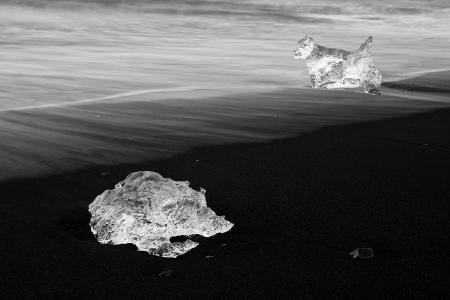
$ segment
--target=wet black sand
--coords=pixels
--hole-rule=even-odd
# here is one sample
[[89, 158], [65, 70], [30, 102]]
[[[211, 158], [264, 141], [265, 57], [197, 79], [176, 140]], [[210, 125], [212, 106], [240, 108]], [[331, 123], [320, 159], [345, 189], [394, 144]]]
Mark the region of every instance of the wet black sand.
[[[174, 95], [173, 99], [159, 99], [157, 95], [149, 94], [119, 98], [115, 101], [99, 101], [88, 104], [12, 111], [0, 111], [0, 181], [14, 178], [35, 177], [86, 168], [96, 165], [113, 165], [125, 163], [134, 163], [170, 157], [196, 147], [203, 146], [265, 141], [296, 136], [325, 126], [345, 124], [398, 116], [450, 106], [449, 96], [436, 93], [422, 93], [384, 87], [382, 96], [370, 96], [359, 91], [339, 90], [319, 90], [307, 88], [289, 88], [269, 91], [253, 92], [249, 90], [214, 97], [210, 95], [211, 91], [205, 91], [201, 96], [186, 94]], [[450, 71], [447, 75], [441, 73], [442, 81], [450, 82]]]
[[426, 92], [430, 92], [436, 94], [450, 94], [450, 87], [448, 83], [448, 79], [450, 75], [450, 71], [444, 70], [445, 71], [430, 72], [414, 77], [396, 81], [386, 82], [383, 83], [383, 87], [394, 88], [412, 91]]
[[[2, 274], [0, 281], [0, 299], [35, 298], [121, 299], [222, 298], [248, 299], [283, 297], [290, 299], [401, 299], [444, 299], [448, 294], [449, 271], [448, 256], [450, 196], [450, 109], [392, 119], [324, 128], [302, 136], [265, 143], [240, 144], [199, 148], [169, 159], [128, 164], [100, 166], [43, 177], [3, 181], [0, 185], [1, 194], [0, 259]], [[193, 186], [206, 188], [208, 205], [236, 225], [230, 232], [200, 241], [200, 245], [188, 254], [175, 259], [163, 259], [138, 252], [131, 246], [99, 245], [89, 231], [87, 206], [103, 189], [111, 188], [129, 173], [138, 170], [152, 170], [177, 180], [189, 180]], [[347, 253], [358, 247], [374, 248], [375, 257], [364, 261], [353, 260]], [[174, 271], [174, 277], [162, 278], [157, 275], [168, 268]], [[101, 176], [100, 172], [109, 172], [110, 176]]]

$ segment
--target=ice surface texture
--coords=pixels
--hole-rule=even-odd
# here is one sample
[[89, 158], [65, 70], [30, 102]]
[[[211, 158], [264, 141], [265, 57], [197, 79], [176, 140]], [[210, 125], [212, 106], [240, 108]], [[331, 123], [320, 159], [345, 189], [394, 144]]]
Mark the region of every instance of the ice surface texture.
[[184, 181], [174, 181], [157, 173], [149, 171], [139, 171], [128, 175], [125, 180], [117, 184], [113, 190], [106, 190], [89, 205], [89, 211], [92, 216], [90, 222], [91, 230], [99, 242], [105, 244], [124, 244], [131, 243], [136, 245], [139, 251], [145, 251], [153, 255], [168, 257], [176, 257], [185, 253], [199, 244], [189, 239], [184, 242], [170, 242], [171, 237], [181, 236], [200, 235], [207, 237], [226, 232], [234, 226], [222, 216], [217, 216], [211, 209], [206, 206], [205, 190], [197, 191], [189, 187], [189, 183]]
[[372, 58], [369, 52], [373, 40], [370, 36], [359, 48], [354, 51], [349, 51], [324, 47], [319, 45], [313, 38], [307, 35], [306, 37], [298, 41], [299, 48], [294, 51], [294, 59], [306, 59], [307, 64], [313, 88], [349, 88], [362, 87], [365, 93], [374, 94], [380, 94], [380, 90], [382, 79], [380, 71], [373, 65]]
[[362, 258], [364, 259], [371, 258], [374, 256], [372, 248], [358, 248], [348, 254], [354, 258], [352, 259]]

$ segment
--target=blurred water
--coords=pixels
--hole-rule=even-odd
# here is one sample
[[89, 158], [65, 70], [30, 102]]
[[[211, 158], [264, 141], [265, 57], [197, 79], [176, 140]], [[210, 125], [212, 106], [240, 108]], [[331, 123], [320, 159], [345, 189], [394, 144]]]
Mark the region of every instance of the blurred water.
[[174, 0], [164, 1], [86, 0], [80, 1], [0, 0], [0, 109], [7, 109], [100, 99], [113, 100], [117, 94], [149, 93], [149, 101], [153, 90], [161, 99], [181, 92], [192, 97], [199, 95], [226, 94], [240, 88], [254, 89], [305, 86], [309, 84], [305, 64], [292, 59], [292, 53], [298, 39], [307, 34], [314, 36], [318, 42], [324, 45], [349, 49], [356, 48], [369, 34], [374, 36], [374, 60], [388, 79], [403, 78], [415, 72], [450, 68], [449, 2], [445, 0], [433, 1], [402, 0], [398, 1], [342, 1], [320, 0], [316, 1], [294, 0], [272, 1], [267, 0], [227, 1], [200, 0], [192, 1]]
[[[169, 157], [195, 147], [246, 142], [258, 142], [298, 135], [326, 126], [378, 119], [450, 106], [449, 94], [443, 95], [398, 91], [398, 95], [385, 92], [380, 96], [373, 96], [353, 91], [338, 91], [297, 88], [284, 88], [264, 93], [246, 93], [213, 97], [192, 97], [187, 99], [181, 92], [176, 99], [160, 101], [148, 101], [148, 95], [127, 96], [114, 103], [96, 102], [85, 105], [64, 106], [48, 109], [30, 109], [0, 112], [0, 181], [18, 177], [29, 177], [85, 168], [97, 168], [99, 173], [108, 170], [108, 166], [124, 163], [139, 163], [146, 169], [149, 161]], [[446, 72], [441, 78], [450, 78], [450, 72]]]

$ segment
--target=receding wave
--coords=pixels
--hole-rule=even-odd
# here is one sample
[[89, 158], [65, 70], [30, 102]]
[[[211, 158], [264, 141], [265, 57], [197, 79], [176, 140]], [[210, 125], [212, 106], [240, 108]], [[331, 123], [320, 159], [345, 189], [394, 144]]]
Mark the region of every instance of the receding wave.
[[71, 170], [88, 166], [92, 164], [114, 164], [141, 161], [170, 156], [197, 146], [240, 142], [259, 141], [295, 135], [327, 125], [374, 119], [420, 111], [433, 108], [448, 106], [448, 102], [433, 101], [433, 97], [427, 95], [421, 99], [393, 96], [387, 94], [375, 97], [350, 91], [333, 91], [292, 88], [263, 93], [247, 93], [231, 96], [227, 96], [159, 101], [148, 101], [148, 95], [135, 96], [132, 101], [123, 101], [106, 104], [99, 102], [94, 102], [84, 105], [60, 107], [49, 109], [8, 111], [0, 112], [0, 138], [2, 142], [0, 149], [0, 180], [9, 178], [53, 173], [62, 170]]
[[100, 97], [86, 99], [76, 100], [68, 102], [64, 102], [49, 104], [45, 104], [25, 106], [14, 108], [10, 108], [0, 109], [0, 111], [16, 111], [34, 109], [51, 108], [67, 106], [74, 105], [86, 104], [94, 102], [99, 102], [107, 100], [111, 100], [120, 98], [133, 96], [137, 96], [154, 93], [169, 92], [192, 91], [196, 88], [188, 87], [175, 87], [173, 88], [150, 89], [144, 90], [139, 90], [126, 92]]
[[444, 93], [450, 93], [450, 70], [444, 70], [446, 71], [433, 72], [425, 73], [421, 75], [409, 78], [403, 80], [383, 82], [383, 86], [386, 87], [406, 90], [423, 92]]
[[[236, 88], [264, 85], [279, 88], [310, 85], [305, 63], [292, 60], [292, 52], [298, 39], [308, 34], [313, 35], [320, 45], [350, 50], [355, 49], [370, 35], [374, 36], [373, 52], [375, 61], [386, 79], [405, 78], [405, 74], [426, 69], [450, 68], [449, 37], [448, 1], [436, 0], [424, 3], [411, 0], [388, 1], [334, 2], [330, 0], [305, 1], [301, 0], [272, 1], [268, 0], [224, 1], [202, 0], [77, 0], [64, 1], [54, 0], [0, 0], [0, 66], [0, 109], [12, 109], [34, 107], [52, 107], [71, 102], [77, 103], [82, 99], [109, 99], [110, 95], [120, 95], [129, 91], [143, 91], [179, 87], [188, 90], [197, 88], [222, 90], [227, 93]], [[178, 92], [168, 89], [167, 97], [172, 98]], [[423, 26], [410, 26], [419, 23]]]

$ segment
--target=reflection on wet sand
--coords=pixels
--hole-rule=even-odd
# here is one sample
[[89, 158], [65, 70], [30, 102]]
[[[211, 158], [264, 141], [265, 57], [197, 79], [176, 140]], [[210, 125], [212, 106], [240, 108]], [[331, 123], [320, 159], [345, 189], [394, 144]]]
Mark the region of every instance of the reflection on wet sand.
[[[0, 179], [28, 176], [86, 167], [92, 164], [114, 164], [124, 162], [135, 162], [174, 155], [190, 148], [205, 145], [267, 140], [290, 136], [310, 131], [323, 126], [375, 119], [421, 111], [450, 105], [448, 97], [429, 93], [411, 93], [386, 88], [382, 96], [373, 96], [362, 94], [358, 91], [333, 91], [292, 88], [262, 93], [242, 93], [226, 96], [183, 98], [181, 93], [176, 99], [148, 101], [150, 95], [129, 96], [126, 100], [114, 103], [94, 102], [87, 105], [77, 105], [52, 108], [0, 112], [0, 139], [2, 143], [0, 150]], [[441, 77], [449, 79], [448, 73], [441, 73]]]

